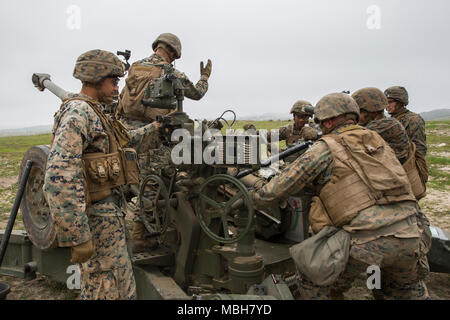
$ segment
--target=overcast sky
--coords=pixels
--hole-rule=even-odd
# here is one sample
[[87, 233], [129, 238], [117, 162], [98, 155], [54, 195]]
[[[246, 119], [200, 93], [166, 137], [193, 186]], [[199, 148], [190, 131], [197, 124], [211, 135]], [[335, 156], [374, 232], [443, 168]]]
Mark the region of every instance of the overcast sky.
[[346, 90], [354, 91], [362, 87], [375, 86], [383, 90], [392, 85], [403, 85], [408, 89], [410, 96], [410, 109], [417, 112], [450, 107], [447, 100], [450, 87], [450, 0], [419, 1], [403, 0], [323, 0], [283, 1], [207, 0], [137, 1], [17, 0], [11, 1], [1, 0], [0, 21], [1, 48], [0, 53], [1, 73], [0, 80], [0, 129], [52, 124], [54, 112], [59, 108], [60, 101], [48, 91], [39, 92], [31, 84], [31, 75], [35, 72], [50, 73], [53, 81], [68, 91], [76, 92], [80, 91], [81, 83], [72, 77], [74, 63], [80, 54], [93, 48], [113, 51], [128, 49], [132, 52], [131, 62], [151, 55], [151, 43], [161, 32], [175, 33], [181, 40], [183, 48], [181, 59], [176, 61], [176, 67], [187, 74], [194, 83], [199, 79], [199, 62], [211, 58], [213, 66], [209, 90], [201, 101], [184, 100], [185, 111], [193, 118], [212, 118], [221, 114], [224, 109], [232, 108], [241, 116], [273, 112], [286, 114], [297, 99], [310, 100], [314, 105], [324, 94]]

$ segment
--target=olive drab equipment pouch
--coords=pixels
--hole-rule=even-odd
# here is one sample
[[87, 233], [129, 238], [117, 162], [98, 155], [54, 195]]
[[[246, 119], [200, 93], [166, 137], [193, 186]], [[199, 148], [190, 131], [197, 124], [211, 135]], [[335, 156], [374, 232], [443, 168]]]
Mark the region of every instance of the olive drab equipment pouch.
[[409, 141], [409, 156], [403, 165], [406, 172], [412, 188], [413, 193], [417, 200], [418, 200], [424, 197], [426, 193], [426, 186], [421, 177], [419, 170], [420, 170], [416, 160], [416, 148], [415, 144], [411, 141]]
[[348, 261], [350, 248], [350, 234], [342, 229], [331, 226], [325, 226], [319, 233], [289, 248], [292, 258], [299, 272], [304, 275], [315, 284], [321, 286], [325, 286], [333, 284], [338, 278], [340, 274], [344, 271]]

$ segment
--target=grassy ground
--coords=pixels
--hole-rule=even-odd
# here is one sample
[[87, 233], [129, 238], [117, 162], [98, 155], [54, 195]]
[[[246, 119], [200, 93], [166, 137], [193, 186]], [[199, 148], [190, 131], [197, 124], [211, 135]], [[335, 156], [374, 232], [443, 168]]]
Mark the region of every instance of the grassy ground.
[[[427, 141], [428, 149], [427, 158], [430, 174], [430, 178], [427, 188], [427, 196], [419, 202], [433, 225], [450, 231], [450, 184], [449, 180], [450, 174], [450, 121], [434, 121], [426, 123]], [[0, 137], [0, 230], [5, 228], [17, 189], [17, 180], [19, 168], [24, 153], [32, 146], [50, 143], [50, 134], [24, 137]], [[41, 275], [36, 279], [28, 282], [10, 277], [0, 276], [0, 281], [7, 281], [12, 287], [12, 291], [9, 295], [8, 299], [78, 299], [78, 292], [67, 290], [64, 285], [59, 284]], [[433, 273], [426, 279], [426, 283], [433, 299], [450, 299], [450, 276], [446, 274], [439, 274]], [[371, 299], [370, 293], [366, 288], [362, 278], [355, 282], [354, 287], [345, 295], [349, 299]], [[253, 122], [257, 129], [274, 129], [287, 124], [289, 121], [261, 121]], [[250, 121], [236, 121], [232, 128], [236, 129], [241, 127]], [[23, 229], [19, 210], [19, 215], [15, 225], [15, 229]]]
[[[0, 229], [4, 229], [6, 225], [12, 205], [13, 205], [18, 186], [18, 177], [20, 165], [24, 154], [28, 149], [36, 145], [42, 145], [49, 144], [51, 139], [51, 134], [45, 134], [43, 135], [24, 136], [12, 137], [1, 137], [0, 140]], [[20, 212], [14, 229], [23, 229], [22, 218], [21, 220]]]

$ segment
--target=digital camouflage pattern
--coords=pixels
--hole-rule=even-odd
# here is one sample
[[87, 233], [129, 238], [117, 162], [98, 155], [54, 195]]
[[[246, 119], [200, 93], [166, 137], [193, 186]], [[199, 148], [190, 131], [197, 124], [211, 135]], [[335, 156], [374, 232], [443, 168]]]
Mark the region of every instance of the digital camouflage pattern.
[[174, 58], [178, 59], [181, 57], [181, 53], [182, 49], [181, 42], [177, 36], [171, 33], [163, 33], [158, 36], [155, 40], [152, 45], [152, 50], [153, 48], [154, 52], [157, 47], [158, 42], [160, 42], [164, 43], [169, 46], [176, 52], [176, 57]]
[[372, 120], [364, 126], [369, 129], [377, 132], [389, 145], [394, 151], [396, 156], [402, 164], [406, 161], [409, 156], [409, 139], [407, 134], [404, 128], [400, 122], [394, 118], [389, 118], [383, 117], [382, 119]]
[[333, 118], [347, 113], [352, 113], [357, 115], [357, 121], [359, 121], [360, 114], [359, 107], [355, 100], [350, 96], [344, 93], [333, 93], [327, 95], [320, 99], [316, 106], [314, 110], [315, 117], [320, 121]]
[[383, 111], [388, 105], [388, 101], [386, 97], [382, 91], [377, 88], [371, 87], [360, 89], [352, 93], [352, 98], [356, 101], [361, 111], [364, 110], [370, 112], [374, 112]]
[[409, 98], [407, 90], [403, 87], [399, 86], [393, 86], [386, 89], [384, 93], [387, 98], [390, 98], [396, 100], [400, 102], [406, 107], [409, 103]]
[[296, 101], [290, 111], [291, 114], [296, 113], [306, 114], [312, 116], [314, 115], [314, 108], [311, 103], [305, 100], [298, 100], [297, 103]]
[[[80, 268], [82, 277], [81, 294], [80, 295], [81, 299], [98, 300], [113, 300], [136, 299], [136, 286], [131, 263], [127, 249], [125, 234], [125, 221], [123, 217], [114, 216], [112, 217], [91, 216], [89, 219], [89, 226], [95, 249], [95, 253], [87, 262], [80, 264]], [[115, 210], [120, 211], [118, 207]]]
[[[331, 151], [324, 141], [319, 140], [302, 155], [261, 189], [252, 194], [255, 205], [259, 208], [270, 206], [275, 204], [289, 196], [294, 196], [304, 189], [316, 190], [316, 194], [320, 193], [321, 188], [331, 181], [333, 175], [334, 163]], [[416, 253], [419, 249], [419, 230], [416, 222], [395, 230], [389, 230], [388, 226], [393, 224], [416, 216], [418, 208], [415, 202], [407, 201], [386, 205], [375, 205], [360, 211], [356, 217], [347, 225], [343, 227], [352, 237], [352, 246], [366, 244], [367, 248], [373, 248], [375, 240], [380, 239], [380, 243], [387, 241], [386, 245], [391, 251], [391, 256], [397, 252], [401, 255], [402, 249], [397, 243], [394, 247], [387, 242], [388, 236], [393, 236], [406, 246], [409, 239], [417, 239], [417, 245], [413, 248]], [[308, 292], [303, 292], [305, 298], [330, 298], [329, 293], [325, 294], [329, 288], [324, 291], [322, 287], [315, 286], [311, 282], [308, 287], [306, 282], [303, 289]], [[415, 272], [418, 261], [417, 257], [413, 260], [409, 259], [396, 261], [401, 264], [407, 269]], [[379, 256], [378, 249], [364, 253], [373, 259]], [[405, 296], [413, 298], [416, 293], [403, 286]], [[355, 238], [351, 235], [361, 231], [365, 232], [365, 238]], [[407, 276], [411, 278], [419, 277], [413, 273]], [[394, 277], [393, 281], [402, 281]], [[346, 125], [338, 129], [344, 129]], [[333, 133], [339, 133], [336, 129]]]
[[358, 278], [362, 273], [366, 274], [367, 268], [372, 265], [381, 265], [381, 290], [371, 290], [376, 299], [415, 300], [422, 300], [429, 299], [428, 291], [425, 284], [417, 279], [417, 263], [416, 252], [419, 240], [418, 238], [406, 239], [401, 239], [391, 236], [387, 236], [362, 244], [356, 245], [352, 245], [350, 252], [350, 256], [345, 270], [334, 284], [330, 286], [317, 286], [303, 275], [299, 274], [299, 291], [302, 299], [308, 300], [339, 299], [343, 299], [343, 293], [350, 289], [354, 280]]
[[[59, 245], [63, 247], [75, 246], [88, 241], [91, 237], [88, 224], [88, 216], [123, 216], [122, 212], [117, 210], [116, 206], [111, 203], [102, 201], [86, 206], [85, 189], [85, 184], [83, 176], [82, 154], [96, 152], [109, 153], [109, 143], [107, 134], [104, 130], [100, 119], [87, 102], [80, 100], [73, 100], [65, 104], [56, 112], [53, 130], [54, 138], [47, 162], [44, 185], [44, 191], [47, 198], [52, 216], [57, 226]], [[129, 132], [132, 146], [138, 145], [147, 139], [155, 130], [155, 126], [151, 124]], [[98, 107], [102, 111], [102, 105], [91, 99]], [[89, 96], [79, 95], [89, 100]]]
[[[90, 299], [115, 298], [126, 299], [135, 297], [135, 285], [129, 257], [126, 251], [125, 232], [123, 222], [123, 211], [119, 208], [120, 200], [120, 191], [114, 188], [112, 196], [87, 206], [85, 195], [85, 182], [83, 176], [83, 168], [82, 157], [84, 153], [98, 152], [109, 153], [109, 140], [99, 117], [86, 101], [78, 100], [71, 100], [61, 106], [60, 110], [56, 112], [53, 130], [54, 138], [48, 159], [44, 182], [44, 190], [53, 220], [56, 226], [58, 242], [60, 247], [73, 247], [92, 239], [94, 246], [94, 256], [82, 265], [82, 298]], [[151, 124], [130, 132], [131, 144], [136, 145], [148, 138], [155, 130], [155, 126]], [[78, 96], [92, 100], [101, 111], [103, 106], [96, 101], [84, 95]]]
[[[140, 144], [134, 143], [132, 147], [135, 149], [138, 155], [147, 152], [148, 150], [157, 148], [159, 141], [158, 134], [155, 130], [155, 132], [153, 135], [149, 136], [148, 139], [143, 140]], [[136, 130], [140, 128], [144, 127], [151, 123], [152, 122], [148, 121], [126, 118], [124, 117], [119, 120], [126, 126], [127, 130]]]
[[415, 143], [417, 150], [422, 156], [425, 159], [427, 151], [426, 137], [425, 128], [425, 122], [423, 118], [419, 115], [405, 108], [403, 108], [398, 112], [391, 115], [393, 117], [397, 119], [404, 127], [409, 138]]
[[125, 72], [125, 67], [118, 57], [112, 53], [104, 50], [95, 49], [82, 54], [77, 59], [73, 73], [73, 76], [79, 80], [91, 83], [97, 83], [107, 76], [116, 77], [123, 77]]

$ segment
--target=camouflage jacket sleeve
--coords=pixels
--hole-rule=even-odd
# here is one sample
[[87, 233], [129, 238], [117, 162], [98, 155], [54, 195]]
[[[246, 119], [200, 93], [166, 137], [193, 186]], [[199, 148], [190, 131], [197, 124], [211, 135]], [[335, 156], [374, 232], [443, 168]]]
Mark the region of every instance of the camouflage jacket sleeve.
[[279, 200], [298, 193], [308, 185], [325, 185], [331, 178], [333, 167], [333, 160], [332, 155], [326, 143], [322, 141], [318, 141], [300, 157], [291, 164], [279, 175], [275, 177], [255, 194], [254, 199], [258, 206], [268, 206], [277, 203]]
[[418, 152], [420, 152], [425, 159], [427, 151], [426, 138], [425, 127], [425, 123], [423, 119], [418, 115], [414, 115], [410, 120], [408, 124], [405, 128], [407, 132], [409, 137], [415, 144]]
[[304, 140], [317, 140], [318, 138], [318, 131], [311, 127], [305, 127], [307, 126], [303, 127], [301, 131], [301, 135]]
[[59, 120], [54, 132], [54, 138], [50, 153], [48, 158], [44, 184], [44, 191], [46, 195], [52, 217], [57, 227], [57, 236], [60, 246], [75, 246], [88, 241], [91, 237], [86, 210], [85, 190], [84, 186], [82, 156], [83, 152], [86, 148], [89, 142], [89, 135], [88, 131], [89, 123], [88, 109], [91, 109], [85, 102], [79, 101], [70, 101], [67, 108]]
[[129, 131], [130, 139], [130, 147], [131, 147], [138, 151], [139, 150], [141, 146], [152, 146], [155, 144], [154, 140], [158, 138], [154, 136], [158, 133], [155, 122], [151, 123], [136, 129], [132, 130]]
[[193, 100], [200, 100], [206, 93], [208, 89], [208, 82], [206, 79], [202, 78], [194, 85], [192, 81], [183, 73], [177, 70], [176, 69], [176, 73], [177, 77], [182, 79], [183, 86], [185, 87], [184, 93], [185, 97], [189, 98]]
[[[278, 128], [278, 141], [287, 140], [290, 135], [292, 131], [292, 124], [288, 124], [290, 125], [283, 126]], [[267, 133], [267, 138], [268, 142], [272, 142], [272, 137], [271, 130], [268, 130]]]

